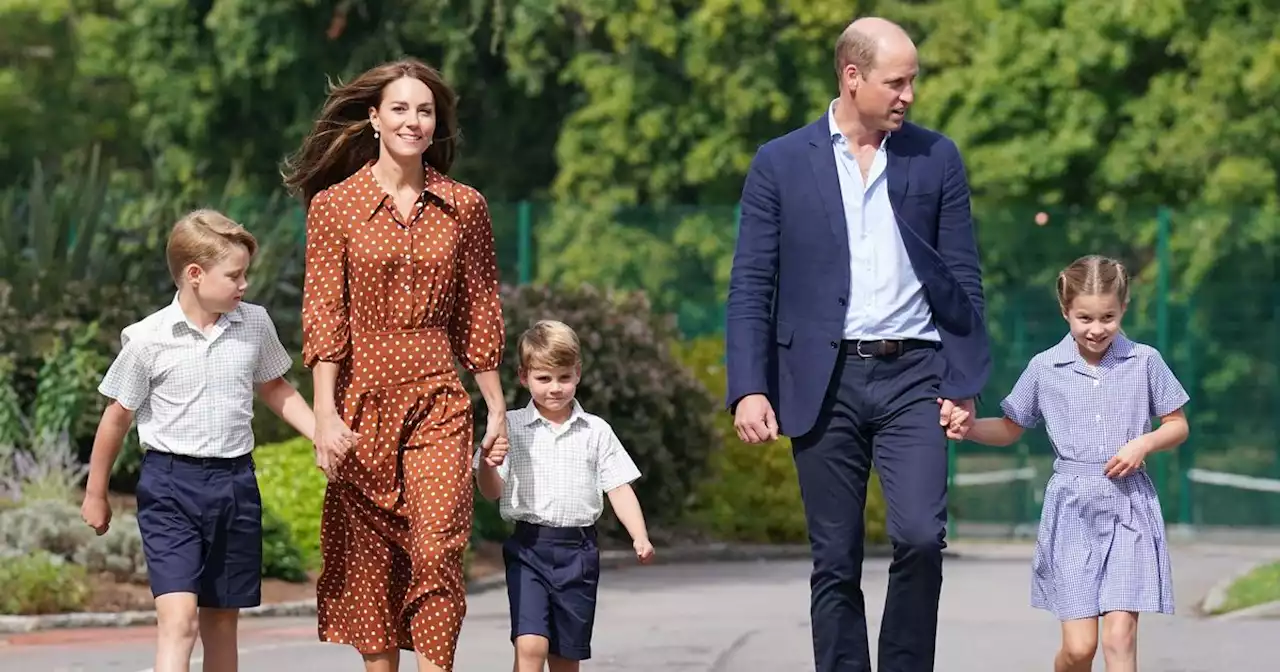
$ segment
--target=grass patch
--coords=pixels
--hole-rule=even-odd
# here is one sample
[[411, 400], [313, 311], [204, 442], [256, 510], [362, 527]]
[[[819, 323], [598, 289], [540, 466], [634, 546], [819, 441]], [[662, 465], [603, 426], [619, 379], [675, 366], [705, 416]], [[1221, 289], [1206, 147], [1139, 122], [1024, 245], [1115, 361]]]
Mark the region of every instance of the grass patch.
[[1214, 613], [1225, 613], [1266, 603], [1280, 600], [1280, 562], [1274, 562], [1255, 568], [1231, 584], [1227, 591], [1224, 602]]

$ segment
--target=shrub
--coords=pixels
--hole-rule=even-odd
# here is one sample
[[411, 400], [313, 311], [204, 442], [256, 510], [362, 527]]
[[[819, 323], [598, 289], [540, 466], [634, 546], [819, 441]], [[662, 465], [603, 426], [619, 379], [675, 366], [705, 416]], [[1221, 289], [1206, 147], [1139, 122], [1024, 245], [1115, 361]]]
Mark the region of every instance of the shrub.
[[291, 582], [303, 582], [307, 580], [307, 567], [303, 552], [299, 548], [290, 527], [273, 510], [263, 507], [263, 530], [262, 549], [263, 553], [262, 568], [263, 578], [273, 578]]
[[264, 509], [264, 536], [266, 512], [279, 519], [292, 545], [299, 553], [303, 567], [310, 569], [318, 568], [322, 559], [320, 549], [320, 531], [323, 502], [327, 479], [315, 464], [313, 444], [303, 436], [283, 442], [260, 446], [253, 452]]
[[[524, 286], [504, 289], [504, 312], [507, 334], [506, 356], [500, 371], [509, 410], [528, 404], [529, 393], [518, 384], [516, 342], [521, 332], [541, 319], [559, 319], [575, 329], [581, 341], [584, 363], [578, 397], [585, 409], [607, 420], [643, 474], [634, 486], [649, 522], [659, 524], [677, 521], [696, 482], [704, 471], [708, 455], [716, 439], [712, 418], [716, 402], [701, 383], [685, 370], [669, 349], [676, 333], [670, 320], [654, 315], [644, 294], [601, 292], [589, 286], [569, 287]], [[483, 434], [487, 412], [477, 390], [472, 391], [476, 415], [477, 442]], [[601, 521], [601, 532], [617, 536], [626, 534], [611, 516]]]
[[69, 502], [53, 500], [36, 500], [19, 507], [0, 511], [0, 548], [15, 554], [48, 553], [83, 567], [90, 573], [106, 572], [123, 581], [146, 582], [145, 557], [136, 518], [127, 512], [114, 515], [109, 531], [104, 535], [98, 536], [82, 522], [78, 508]]
[[28, 555], [11, 555], [0, 558], [0, 585], [5, 587], [0, 593], [0, 614], [19, 615], [29, 615], [61, 613], [81, 610], [88, 599], [90, 592], [84, 569], [69, 563], [64, 559], [48, 552], [38, 552]]
[[[733, 418], [720, 404], [715, 417], [718, 450], [711, 455], [709, 476], [699, 484], [689, 515], [690, 522], [721, 540], [754, 543], [807, 543], [807, 529], [790, 442], [786, 437], [761, 445], [749, 445], [738, 439], [733, 426]], [[722, 336], [712, 336], [678, 344], [677, 350], [681, 359], [719, 400], [723, 400], [727, 386]], [[885, 507], [878, 479], [873, 472], [868, 488], [865, 516], [867, 542], [885, 542]]]

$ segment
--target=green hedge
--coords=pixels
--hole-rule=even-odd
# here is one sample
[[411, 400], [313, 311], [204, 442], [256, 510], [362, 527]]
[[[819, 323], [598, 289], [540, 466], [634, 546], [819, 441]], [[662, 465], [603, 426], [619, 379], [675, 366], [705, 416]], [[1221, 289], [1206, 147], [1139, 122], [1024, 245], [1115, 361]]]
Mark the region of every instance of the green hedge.
[[[272, 522], [299, 552], [301, 566], [307, 569], [319, 568], [322, 559], [320, 549], [320, 528], [323, 502], [327, 479], [315, 464], [313, 444], [305, 438], [300, 437], [281, 443], [262, 445], [255, 450], [254, 456], [264, 512], [264, 538], [269, 517], [274, 517], [278, 522]], [[269, 548], [264, 542], [264, 565]]]
[[[710, 457], [710, 474], [699, 485], [687, 517], [692, 524], [721, 540], [754, 543], [806, 543], [808, 537], [790, 441], [784, 437], [764, 445], [748, 445], [737, 438], [731, 415], [721, 409], [715, 420], [720, 446]], [[719, 335], [680, 343], [676, 350], [682, 361], [719, 400], [724, 398], [726, 387], [723, 340]], [[873, 474], [869, 486], [865, 513], [867, 542], [874, 543], [886, 542], [885, 506], [878, 478]]]

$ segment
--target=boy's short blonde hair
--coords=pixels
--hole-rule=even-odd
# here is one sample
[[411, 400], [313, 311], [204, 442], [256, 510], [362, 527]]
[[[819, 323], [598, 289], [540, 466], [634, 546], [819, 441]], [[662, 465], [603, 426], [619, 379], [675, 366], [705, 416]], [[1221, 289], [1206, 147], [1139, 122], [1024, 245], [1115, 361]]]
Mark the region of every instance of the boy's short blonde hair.
[[176, 222], [169, 235], [166, 249], [167, 263], [174, 282], [180, 286], [184, 269], [191, 264], [196, 264], [206, 269], [218, 263], [230, 253], [234, 246], [244, 247], [251, 258], [256, 255], [258, 248], [257, 239], [242, 226], [216, 210], [200, 209], [189, 213]]
[[566, 367], [577, 367], [581, 362], [580, 342], [575, 330], [562, 322], [554, 320], [541, 320], [523, 332], [518, 341], [518, 351], [521, 370], [526, 371], [534, 369], [552, 369]]

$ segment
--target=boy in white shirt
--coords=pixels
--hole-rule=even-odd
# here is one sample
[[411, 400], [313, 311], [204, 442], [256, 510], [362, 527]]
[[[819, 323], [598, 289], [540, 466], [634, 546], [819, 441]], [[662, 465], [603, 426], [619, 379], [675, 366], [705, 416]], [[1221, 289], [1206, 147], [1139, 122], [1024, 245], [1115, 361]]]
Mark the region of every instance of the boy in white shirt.
[[498, 442], [487, 454], [476, 451], [476, 478], [482, 496], [490, 500], [499, 499], [502, 518], [515, 522], [515, 530], [503, 547], [511, 621], [511, 638], [515, 648], [516, 672], [541, 672], [548, 663], [552, 672], [577, 672], [580, 661], [590, 658], [600, 561], [595, 524], [603, 510], [603, 493], [607, 494], [615, 514], [630, 534], [639, 561], [647, 565], [654, 556], [639, 503], [630, 485], [641, 474], [606, 421], [583, 410], [574, 395], [581, 375], [580, 343], [574, 330], [559, 321], [541, 320], [519, 338], [520, 381], [532, 394], [529, 406], [507, 412], [509, 443]]
[[101, 535], [109, 528], [108, 479], [124, 438], [136, 417], [144, 453], [137, 491], [138, 521], [156, 606], [158, 635], [155, 672], [188, 671], [197, 632], [203, 643], [205, 671], [236, 670], [238, 610], [260, 604], [262, 552], [261, 500], [251, 455], [255, 443], [251, 426], [255, 389], [269, 408], [309, 439], [313, 435], [314, 417], [305, 399], [282, 377], [293, 364], [264, 308], [242, 302], [249, 264], [257, 250], [256, 240], [244, 228], [217, 212], [199, 209], [176, 222], [167, 242], [167, 263], [179, 291], [171, 304], [122, 330], [122, 348], [98, 389], [112, 400], [104, 412], [95, 437], [81, 517]]

